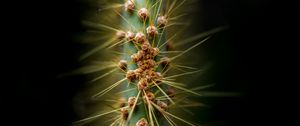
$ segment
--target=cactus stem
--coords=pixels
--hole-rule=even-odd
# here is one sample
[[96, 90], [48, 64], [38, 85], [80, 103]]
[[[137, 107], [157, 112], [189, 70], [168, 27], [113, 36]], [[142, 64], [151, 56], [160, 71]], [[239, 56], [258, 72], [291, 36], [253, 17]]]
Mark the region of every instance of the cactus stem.
[[[89, 57], [99, 51], [100, 58], [108, 58], [112, 62], [101, 62], [93, 67], [82, 70], [85, 73], [94, 73], [98, 76], [92, 78], [90, 82], [104, 83], [108, 85], [98, 85], [92, 86], [87, 95], [92, 95], [90, 102], [99, 101], [104, 103], [109, 102], [108, 106], [94, 107], [98, 110], [104, 110], [105, 113], [92, 116], [80, 120], [74, 123], [88, 123], [97, 118], [104, 116], [111, 119], [96, 121], [95, 125], [101, 124], [113, 126], [117, 125], [122, 126], [151, 126], [168, 125], [175, 126], [180, 125], [179, 121], [191, 126], [195, 126], [195, 124], [189, 122], [177, 116], [173, 115], [174, 108], [184, 109], [183, 107], [201, 106], [202, 104], [184, 99], [191, 95], [204, 96], [196, 91], [212, 85], [207, 85], [194, 88], [188, 88], [185, 84], [176, 82], [178, 77], [195, 74], [203, 71], [193, 67], [177, 64], [176, 61], [182, 56], [203, 43], [209, 39], [213, 33], [220, 31], [222, 29], [217, 29], [191, 37], [187, 37], [183, 41], [177, 40], [177, 34], [184, 38], [183, 27], [173, 27], [180, 25], [189, 25], [188, 18], [180, 22], [187, 13], [181, 14], [176, 13], [187, 0], [177, 1], [179, 0], [119, 0], [123, 3], [113, 3], [109, 4], [109, 0], [101, 3], [109, 5], [98, 10], [112, 9], [98, 13], [104, 17], [91, 18], [92, 22], [84, 21], [84, 25], [94, 28], [93, 35], [97, 36], [102, 44], [84, 54], [81, 58], [81, 60]], [[175, 51], [175, 46], [179, 46], [171, 43], [178, 41], [183, 44], [200, 39], [200, 41], [181, 51]], [[123, 7], [122, 11], [119, 7]], [[117, 57], [113, 57], [116, 53]], [[104, 72], [102, 73], [95, 73], [96, 72]], [[102, 30], [100, 32], [95, 30]]]

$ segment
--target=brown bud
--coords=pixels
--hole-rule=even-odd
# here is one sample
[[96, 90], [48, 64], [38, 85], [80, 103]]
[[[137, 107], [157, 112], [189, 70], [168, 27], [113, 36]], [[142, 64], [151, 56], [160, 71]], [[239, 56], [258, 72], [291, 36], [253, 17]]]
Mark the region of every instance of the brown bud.
[[148, 35], [152, 37], [153, 37], [158, 34], [157, 28], [154, 26], [149, 26], [149, 28], [148, 26], [146, 30]]
[[116, 34], [117, 39], [121, 40], [125, 38], [126, 37], [126, 33], [123, 31], [117, 31]]
[[166, 91], [166, 93], [169, 97], [173, 98], [175, 95], [175, 89], [171, 87], [168, 87]]
[[160, 59], [160, 61], [162, 64], [162, 66], [167, 68], [169, 65], [171, 61], [168, 57], [164, 57]]
[[148, 121], [147, 123], [146, 119], [143, 118], [139, 120], [136, 124], [136, 126], [148, 126]]
[[119, 68], [125, 71], [127, 67], [127, 61], [125, 60], [120, 60], [118, 64]]
[[157, 24], [159, 27], [163, 27], [167, 24], [167, 20], [165, 16], [159, 16], [157, 20]]
[[172, 42], [168, 42], [166, 46], [166, 51], [170, 51], [175, 49], [173, 48], [175, 48], [173, 43]]
[[138, 32], [140, 33], [137, 33], [135, 37], [135, 41], [140, 44], [142, 44], [146, 41], [146, 37], [142, 32]]
[[138, 67], [144, 66], [142, 65], [144, 64], [143, 61], [139, 61], [136, 63]]
[[138, 12], [138, 17], [139, 15], [140, 19], [144, 21], [148, 18], [149, 14], [147, 9], [145, 8], [141, 8]]
[[156, 82], [157, 84], [161, 82], [161, 79], [163, 79], [163, 77], [160, 72], [156, 72], [156, 78], [155, 76]]
[[120, 107], [125, 107], [126, 103], [125, 97], [124, 99], [123, 97], [119, 99], [120, 106], [119, 104]]
[[128, 31], [126, 34], [126, 37], [128, 41], [134, 41], [135, 34], [132, 32]]
[[147, 52], [151, 47], [150, 43], [148, 42], [144, 42], [141, 47], [142, 50]]
[[139, 54], [132, 54], [131, 57], [131, 59], [135, 62], [139, 61], [140, 59], [138, 55]]
[[138, 81], [138, 86], [139, 90], [146, 90], [148, 87], [148, 83], [146, 79], [141, 78], [139, 82]]
[[146, 55], [145, 51], [141, 50], [140, 49], [137, 53], [139, 59], [143, 59], [145, 56]]
[[166, 111], [168, 107], [168, 106], [165, 102], [159, 101], [158, 100], [156, 104], [163, 110]]
[[122, 108], [120, 109], [122, 116], [122, 118], [125, 120], [127, 120], [129, 113], [127, 108]]
[[146, 95], [149, 101], [154, 101], [155, 100], [155, 96], [154, 93], [153, 93], [149, 91], [145, 93], [147, 94]]
[[135, 6], [133, 2], [133, 0], [129, 0], [123, 5], [125, 6], [125, 10], [128, 12], [132, 13], [134, 10]]
[[128, 100], [128, 105], [131, 109], [132, 108], [136, 100], [136, 98], [134, 97], [129, 97]]
[[156, 62], [152, 59], [148, 59], [147, 62], [147, 63], [151, 69], [152, 68], [156, 65]]
[[134, 71], [133, 70], [129, 70], [128, 72], [127, 70], [126, 77], [130, 82], [132, 82], [136, 79], [136, 75]]
[[146, 75], [145, 77], [146, 77], [148, 83], [151, 83], [153, 81], [150, 75]]
[[154, 57], [158, 55], [160, 51], [159, 52], [159, 48], [156, 47], [151, 49], [151, 53], [153, 56]]

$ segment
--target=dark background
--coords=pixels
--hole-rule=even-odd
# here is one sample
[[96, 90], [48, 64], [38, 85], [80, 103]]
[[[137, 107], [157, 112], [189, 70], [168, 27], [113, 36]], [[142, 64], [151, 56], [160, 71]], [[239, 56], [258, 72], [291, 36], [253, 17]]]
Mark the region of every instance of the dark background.
[[[5, 32], [10, 34], [4, 36], [2, 49], [4, 56], [4, 61], [3, 69], [4, 79], [1, 83], [1, 114], [6, 125], [51, 126], [69, 126], [71, 122], [77, 119], [74, 111], [72, 107], [72, 99], [83, 86], [83, 76], [76, 76], [61, 78], [56, 78], [60, 74], [79, 67], [78, 58], [78, 54], [86, 45], [75, 42], [74, 37], [84, 32], [84, 28], [80, 25], [82, 13], [88, 7], [77, 0], [54, 0], [52, 1], [12, 1], [4, 11], [7, 18], [3, 18], [5, 28]], [[238, 98], [223, 98], [215, 99], [211, 103], [215, 103], [210, 110], [211, 112], [205, 120], [215, 122], [224, 126], [244, 126], [260, 124], [268, 124], [273, 123], [265, 117], [270, 115], [271, 109], [269, 105], [272, 89], [266, 91], [267, 87], [273, 87], [266, 78], [273, 78], [268, 72], [271, 68], [269, 60], [274, 55], [272, 46], [276, 28], [271, 23], [281, 16], [273, 10], [277, 10], [274, 2], [255, 0], [203, 0], [205, 16], [202, 18], [207, 19], [203, 22], [208, 28], [222, 23], [229, 24], [230, 28], [216, 36], [208, 46], [208, 54], [213, 60], [217, 62], [212, 78], [223, 85], [217, 85], [216, 89], [242, 92], [243, 96]]]

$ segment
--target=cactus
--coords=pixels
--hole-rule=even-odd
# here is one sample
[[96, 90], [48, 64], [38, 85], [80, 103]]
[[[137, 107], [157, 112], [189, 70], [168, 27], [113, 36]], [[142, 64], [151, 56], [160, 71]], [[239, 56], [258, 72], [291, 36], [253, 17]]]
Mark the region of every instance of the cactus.
[[[175, 113], [182, 111], [178, 108], [185, 106], [191, 106], [196, 107], [202, 104], [187, 99], [190, 95], [199, 96], [203, 96], [197, 91], [212, 85], [204, 85], [194, 88], [190, 88], [184, 83], [178, 82], [177, 79], [183, 76], [196, 74], [202, 71], [192, 66], [182, 65], [179, 64], [180, 58], [186, 55], [190, 51], [209, 39], [212, 34], [223, 29], [219, 28], [194, 36], [182, 33], [183, 29], [189, 22], [184, 13], [180, 14], [191, 1], [184, 0], [180, 1], [174, 0], [108, 0], [95, 3], [103, 5], [97, 15], [90, 16], [89, 21], [84, 21], [85, 25], [90, 26], [91, 30], [87, 31], [95, 36], [84, 36], [90, 41], [100, 43], [96, 48], [90, 50], [81, 57], [86, 66], [76, 72], [89, 74], [92, 79], [84, 95], [81, 99], [86, 96], [92, 96], [89, 105], [81, 105], [82, 109], [87, 109], [86, 113], [93, 114], [78, 121], [74, 122], [74, 125], [83, 125], [87, 124], [102, 125], [143, 126], [176, 125], [187, 125], [194, 126], [198, 124], [188, 121]], [[185, 45], [190, 47], [180, 51], [174, 50]], [[197, 41], [191, 45], [189, 43]], [[186, 39], [179, 39], [185, 37]]]

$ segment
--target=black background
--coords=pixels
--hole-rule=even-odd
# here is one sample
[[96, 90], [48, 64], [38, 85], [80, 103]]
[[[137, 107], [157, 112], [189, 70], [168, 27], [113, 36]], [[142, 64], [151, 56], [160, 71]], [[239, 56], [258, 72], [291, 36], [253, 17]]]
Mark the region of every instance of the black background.
[[[77, 59], [79, 52], [86, 46], [74, 41], [73, 37], [85, 31], [81, 24], [81, 15], [87, 6], [83, 5], [78, 0], [53, 0], [51, 1], [13, 1], [4, 10], [6, 18], [3, 18], [5, 28], [3, 31], [10, 34], [4, 36], [2, 49], [4, 56], [3, 63], [4, 61], [3, 69], [4, 79], [1, 83], [1, 114], [4, 118], [3, 124], [10, 125], [51, 126], [68, 126], [73, 121], [77, 119], [72, 106], [72, 99], [82, 86], [83, 80], [82, 76], [77, 76], [62, 78], [57, 78], [57, 75], [76, 68], [79, 66]], [[220, 99], [211, 111], [210, 120], [215, 120], [224, 126], [230, 126], [234, 125], [241, 126], [270, 124], [272, 121], [265, 118], [266, 116], [271, 117], [273, 111], [270, 106], [272, 91], [269, 87], [275, 86], [268, 79], [274, 77], [269, 74], [269, 70], [273, 69], [270, 60], [274, 55], [273, 41], [276, 34], [273, 34], [279, 26], [272, 23], [282, 16], [274, 10], [278, 9], [274, 2], [255, 0], [203, 0], [205, 7], [204, 9], [208, 20], [204, 21], [209, 27], [224, 21], [224, 22], [230, 25], [230, 29], [221, 33], [209, 47], [209, 54], [213, 57], [215, 61], [218, 61], [214, 76], [215, 80], [236, 88], [237, 89], [228, 89], [244, 93], [244, 97], [234, 98]], [[222, 120], [231, 120], [228, 122], [222, 122]], [[224, 90], [227, 90], [225, 86], [221, 86]]]

